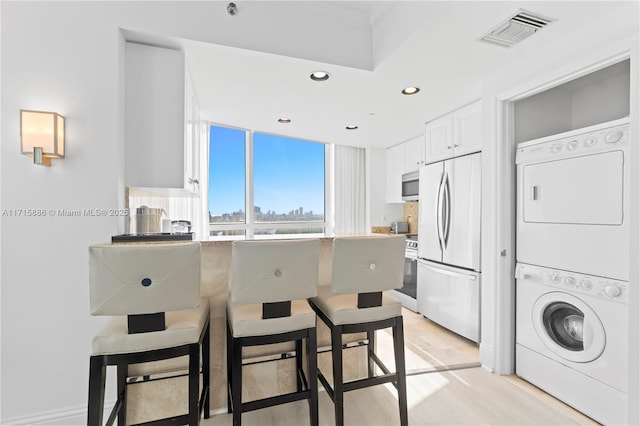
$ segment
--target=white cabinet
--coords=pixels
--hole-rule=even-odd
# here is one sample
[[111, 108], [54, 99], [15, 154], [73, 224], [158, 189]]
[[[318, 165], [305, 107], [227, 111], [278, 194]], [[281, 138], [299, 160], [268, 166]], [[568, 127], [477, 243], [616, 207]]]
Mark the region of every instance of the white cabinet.
[[194, 95], [186, 73], [184, 53], [180, 51], [134, 43], [126, 43], [125, 68], [125, 186], [139, 188], [158, 188], [173, 190], [173, 194], [183, 193], [189, 195], [198, 191], [197, 185], [188, 182], [196, 177], [197, 167], [195, 161], [199, 158], [197, 146], [193, 146], [199, 135], [196, 130], [198, 110]]
[[482, 138], [481, 105], [480, 100], [468, 105], [442, 117], [427, 123], [425, 127], [425, 159], [427, 163], [462, 155], [480, 151]]
[[404, 170], [405, 152], [403, 143], [387, 149], [386, 154], [386, 203], [402, 203], [401, 186], [401, 181]]
[[404, 147], [404, 173], [407, 173], [416, 171], [425, 164], [425, 142], [423, 137], [419, 136], [402, 144]]

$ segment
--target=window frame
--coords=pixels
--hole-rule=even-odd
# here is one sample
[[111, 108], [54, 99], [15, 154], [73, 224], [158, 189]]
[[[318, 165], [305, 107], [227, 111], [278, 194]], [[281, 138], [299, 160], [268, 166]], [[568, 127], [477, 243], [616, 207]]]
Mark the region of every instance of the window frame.
[[[245, 223], [211, 223], [207, 213], [207, 220], [208, 238], [216, 239], [274, 238], [270, 235], [256, 234], [255, 231], [269, 229], [284, 230], [305, 227], [316, 227], [324, 229], [319, 233], [289, 234], [277, 234], [278, 238], [289, 235], [302, 236], [321, 236], [333, 232], [334, 227], [333, 190], [333, 167], [334, 149], [333, 144], [307, 139], [249, 129], [213, 122], [207, 122], [207, 149], [206, 162], [207, 184], [209, 184], [209, 167], [211, 146], [210, 141], [210, 132], [211, 126], [222, 127], [245, 132]], [[255, 133], [304, 141], [324, 144], [324, 221], [260, 222], [255, 222], [254, 189], [254, 150], [253, 141]], [[234, 235], [212, 236], [211, 231], [244, 231], [244, 235]], [[203, 204], [209, 213], [209, 201], [208, 188], [201, 190]]]

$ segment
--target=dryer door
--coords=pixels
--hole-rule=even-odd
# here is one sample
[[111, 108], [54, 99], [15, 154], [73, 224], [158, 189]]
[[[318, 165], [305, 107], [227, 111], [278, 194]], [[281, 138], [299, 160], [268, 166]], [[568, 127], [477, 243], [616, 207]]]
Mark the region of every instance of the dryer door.
[[597, 359], [604, 351], [606, 340], [605, 330], [600, 319], [588, 305], [573, 295], [561, 292], [551, 292], [543, 295], [535, 302], [532, 312], [532, 321], [537, 334], [547, 348], [557, 355], [569, 361], [585, 363]]

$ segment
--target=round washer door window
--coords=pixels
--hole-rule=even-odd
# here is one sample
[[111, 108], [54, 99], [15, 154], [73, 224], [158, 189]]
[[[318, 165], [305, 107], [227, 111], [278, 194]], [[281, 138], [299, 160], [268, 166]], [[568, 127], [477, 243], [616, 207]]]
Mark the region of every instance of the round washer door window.
[[538, 336], [549, 350], [558, 356], [569, 361], [584, 363], [593, 361], [601, 355], [604, 350], [606, 342], [605, 330], [598, 316], [588, 305], [578, 298], [570, 294], [558, 292], [551, 292], [543, 295], [536, 301], [533, 307], [532, 317], [534, 328]]

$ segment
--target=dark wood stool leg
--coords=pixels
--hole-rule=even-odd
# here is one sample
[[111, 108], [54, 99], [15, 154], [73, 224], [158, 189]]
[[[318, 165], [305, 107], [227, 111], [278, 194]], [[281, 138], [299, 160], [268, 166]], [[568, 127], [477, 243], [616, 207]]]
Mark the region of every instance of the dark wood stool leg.
[[126, 426], [127, 402], [127, 388], [126, 381], [128, 374], [128, 364], [121, 364], [117, 366], [117, 390], [118, 398], [122, 400], [122, 404], [120, 409], [118, 413], [118, 426]]
[[393, 329], [394, 351], [397, 376], [398, 374], [397, 386], [400, 417], [400, 424], [403, 426], [408, 426], [407, 400], [406, 389], [406, 372], [405, 363], [404, 344], [403, 319], [401, 316], [396, 318]]
[[204, 404], [204, 418], [207, 419], [210, 417], [210, 354], [210, 322], [208, 322], [202, 344], [203, 374], [203, 388], [206, 393], [204, 396], [205, 397]]
[[333, 367], [334, 406], [335, 412], [335, 422], [336, 426], [343, 426], [344, 422], [343, 385], [342, 339], [342, 326], [331, 326], [332, 355]]
[[231, 413], [233, 411], [232, 398], [232, 378], [232, 370], [233, 360], [232, 351], [233, 347], [231, 330], [228, 322], [227, 321], [226, 334], [226, 345], [227, 377], [227, 403], [228, 413]]
[[188, 422], [190, 426], [197, 426], [199, 422], [199, 412], [198, 408], [199, 394], [199, 378], [200, 362], [199, 358], [200, 352], [200, 345], [197, 343], [189, 346], [189, 371], [188, 386], [189, 388], [188, 393], [189, 405]]
[[375, 352], [375, 330], [370, 330], [372, 331], [367, 331], [367, 338], [368, 342], [367, 349], [368, 377], [370, 378], [374, 377], [375, 362], [373, 361], [372, 356]]
[[233, 416], [233, 426], [241, 426], [242, 404], [242, 344], [241, 339], [232, 337], [232, 375], [231, 373], [232, 381], [231, 392], [232, 396]]
[[302, 375], [301, 374], [303, 368], [302, 349], [302, 341], [303, 340], [299, 339], [295, 341], [296, 369], [296, 376], [297, 392], [301, 392], [303, 389]]
[[100, 356], [90, 356], [89, 388], [87, 425], [92, 426], [102, 426], [103, 417], [105, 382], [106, 372]]
[[309, 335], [307, 341], [308, 380], [310, 395], [309, 401], [310, 417], [310, 426], [318, 426], [319, 422], [318, 411], [318, 380], [317, 357], [317, 333], [315, 328], [309, 329]]

